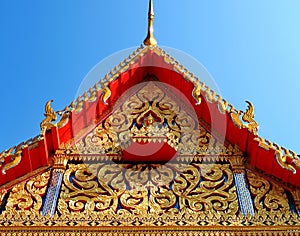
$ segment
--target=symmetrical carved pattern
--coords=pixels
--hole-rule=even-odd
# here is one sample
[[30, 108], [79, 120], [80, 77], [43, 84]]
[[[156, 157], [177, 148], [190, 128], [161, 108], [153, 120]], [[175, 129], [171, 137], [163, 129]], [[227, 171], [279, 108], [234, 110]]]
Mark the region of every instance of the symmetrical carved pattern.
[[3, 232], [0, 236], [13, 236], [17, 235], [30, 236], [34, 235], [35, 236], [254, 236], [252, 235], [259, 236], [295, 236], [299, 235], [300, 231], [299, 229], [281, 230], [273, 230], [266, 228], [262, 229], [256, 228], [251, 230], [243, 231], [237, 227], [231, 229], [225, 228], [227, 227], [206, 230], [201, 228], [196, 230], [193, 226], [192, 230], [190, 227], [177, 227], [173, 229], [166, 229], [160, 228], [158, 231], [156, 228], [152, 227], [141, 228], [138, 226], [131, 229], [124, 229], [119, 227], [118, 230], [103, 229], [103, 227], [97, 227], [93, 229], [89, 228], [83, 227], [79, 229], [70, 227], [58, 230], [51, 228], [51, 231], [47, 230], [43, 230], [32, 228], [24, 233], [20, 234], [20, 231], [16, 230], [16, 229]]
[[128, 165], [122, 166], [115, 164], [92, 164], [88, 166], [84, 164], [70, 164], [68, 169], [65, 174], [61, 193], [58, 205], [58, 212], [64, 216], [72, 214], [85, 214], [97, 216], [103, 215], [131, 219], [137, 216], [141, 218], [151, 218], [176, 216], [181, 217], [184, 215], [193, 217], [200, 214], [208, 214], [215, 215], [222, 214], [234, 217], [238, 212], [238, 205], [235, 186], [233, 184], [233, 176], [228, 164], [222, 165], [217, 164], [213, 165], [201, 164], [186, 165], [178, 164], [154, 165]]
[[26, 214], [38, 214], [42, 207], [42, 198], [45, 194], [47, 189], [47, 185], [50, 177], [50, 172], [48, 171], [43, 174], [36, 177], [32, 179], [27, 182], [17, 185], [13, 188], [8, 198], [6, 206], [6, 212], [15, 213], [19, 213], [23, 212]]
[[179, 155], [193, 156], [200, 155], [229, 155], [237, 151], [233, 146], [226, 147], [220, 143], [205, 129], [198, 125], [199, 122], [196, 116], [191, 115], [178, 105], [176, 98], [170, 98], [160, 87], [160, 85], [150, 81], [146, 86], [140, 89], [136, 95], [132, 96], [119, 107], [105, 120], [101, 123], [89, 134], [76, 145], [80, 154], [101, 154], [105, 155], [114, 154], [120, 154], [121, 149], [125, 149], [133, 142], [163, 142], [167, 143], [178, 152]]
[[247, 174], [250, 186], [251, 193], [254, 198], [254, 204], [255, 210], [263, 214], [263, 213], [268, 214], [280, 216], [290, 212], [290, 208], [288, 199], [284, 189], [277, 184], [271, 182], [258, 176], [251, 172], [248, 172]]
[[70, 226], [73, 231], [82, 227], [93, 227], [129, 226], [133, 227], [144, 226], [155, 227], [159, 226], [178, 227], [190, 226], [197, 227], [213, 227], [242, 226], [261, 226], [265, 227], [271, 225], [273, 230], [282, 229], [286, 226], [299, 228], [300, 222], [298, 215], [289, 210], [289, 203], [283, 188], [259, 177], [250, 172], [248, 174], [256, 211], [254, 215], [243, 215], [239, 210], [236, 189], [233, 179], [233, 174], [229, 164], [206, 164], [194, 163], [190, 164], [170, 163], [164, 165], [152, 164], [127, 165], [100, 163], [81, 164], [74, 162], [69, 164], [63, 178], [63, 182], [56, 213], [52, 218], [49, 214], [43, 216], [40, 211], [42, 203], [42, 197], [45, 193], [49, 176], [48, 172], [14, 188], [9, 196], [5, 211], [0, 214], [0, 227], [15, 226], [36, 226], [41, 227], [58, 226]]

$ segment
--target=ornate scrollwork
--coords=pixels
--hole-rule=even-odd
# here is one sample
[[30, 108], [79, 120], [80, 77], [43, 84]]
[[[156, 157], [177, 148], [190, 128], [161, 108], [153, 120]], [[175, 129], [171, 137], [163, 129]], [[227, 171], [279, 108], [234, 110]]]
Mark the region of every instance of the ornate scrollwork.
[[88, 154], [92, 153], [103, 154], [116, 153], [120, 153], [120, 147], [118, 141], [117, 135], [110, 128], [106, 122], [105, 122], [103, 126], [103, 123], [99, 124], [93, 131], [93, 132], [87, 135], [84, 139], [79, 142], [76, 146], [78, 150], [81, 154]]
[[[118, 203], [118, 198], [124, 190], [118, 185], [118, 175], [120, 175], [119, 169], [117, 165], [112, 168], [102, 169], [101, 171], [97, 171], [100, 167], [105, 168], [102, 164], [96, 164], [88, 167], [82, 164], [78, 165], [70, 165], [64, 176], [64, 178], [61, 192], [61, 196], [58, 203], [58, 210], [61, 215], [69, 215], [69, 212], [89, 212], [90, 214], [94, 212], [101, 211], [110, 214], [117, 211]], [[105, 180], [112, 181], [111, 188]], [[94, 174], [98, 172], [99, 178]], [[104, 171], [107, 175], [102, 176]], [[111, 179], [112, 177], [116, 177], [116, 179]], [[124, 188], [126, 186], [120, 185]], [[96, 170], [95, 172], [90, 170]]]
[[290, 211], [286, 194], [282, 188], [271, 183], [250, 173], [249, 178], [252, 194], [256, 208], [254, 216], [247, 215], [243, 216], [239, 210], [236, 190], [231, 169], [229, 164], [167, 164], [163, 165], [153, 164], [128, 165], [100, 163], [82, 164], [73, 162], [68, 167], [64, 175], [56, 214], [52, 218], [48, 215], [43, 216], [39, 213], [45, 186], [47, 181], [40, 181], [36, 178], [14, 188], [10, 194], [5, 212], [0, 215], [0, 227], [6, 225], [8, 221], [11, 226], [32, 226], [47, 227], [51, 225], [62, 226], [82, 227], [103, 226], [157, 226], [191, 226], [196, 227], [201, 226], [269, 226], [278, 227], [292, 225], [299, 226], [300, 222], [298, 216]]
[[285, 215], [290, 212], [290, 208], [288, 199], [284, 189], [280, 186], [267, 180], [262, 178], [251, 172], [247, 172], [247, 174], [250, 186], [250, 191], [254, 199], [254, 205], [255, 209], [259, 212], [264, 212], [268, 214], [280, 216], [281, 215]]
[[24, 183], [16, 185], [11, 191], [8, 198], [6, 206], [6, 214], [15, 214], [19, 213], [32, 214], [38, 214], [42, 207], [43, 202], [42, 198], [45, 194], [47, 189], [47, 185], [50, 177], [50, 172], [48, 171], [43, 174], [36, 177]]
[[103, 215], [126, 216], [130, 219], [136, 216], [143, 217], [147, 216], [156, 217], [165, 215], [176, 214], [180, 217], [187, 215], [203, 214], [205, 212], [212, 214], [219, 214], [223, 212], [229, 215], [235, 215], [238, 211], [238, 204], [235, 186], [233, 184], [233, 175], [228, 165], [208, 165], [204, 164], [186, 165], [177, 164], [157, 165], [130, 165], [122, 166], [115, 164], [94, 164], [88, 165], [80, 164], [76, 165], [70, 164], [68, 169], [65, 174], [61, 193], [58, 206], [58, 210], [61, 215], [77, 214], [78, 212], [92, 214], [96, 216]]
[[76, 145], [80, 153], [85, 154], [113, 154], [120, 155], [122, 149], [126, 149], [132, 142], [146, 143], [148, 142], [167, 143], [179, 154], [193, 159], [193, 155], [202, 155], [206, 154], [223, 156], [230, 155], [236, 152], [236, 148], [232, 147], [226, 147], [215, 139], [208, 131], [198, 124], [198, 119], [187, 113], [184, 109], [180, 107], [176, 101], [167, 96], [155, 82], [150, 82], [140, 90], [136, 95], [132, 96], [119, 107], [106, 119], [102, 122], [89, 134]]

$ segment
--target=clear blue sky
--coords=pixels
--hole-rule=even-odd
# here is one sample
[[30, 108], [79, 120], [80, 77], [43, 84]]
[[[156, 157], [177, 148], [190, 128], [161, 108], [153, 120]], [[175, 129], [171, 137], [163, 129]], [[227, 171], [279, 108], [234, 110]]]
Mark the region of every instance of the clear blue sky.
[[[256, 119], [260, 125], [259, 135], [300, 153], [299, 97], [300, 79], [300, 0], [249, 0], [245, 1], [235, 0], [222, 1], [216, 0], [207, 1], [199, 0], [154, 0], [156, 17], [155, 26], [155, 34], [160, 46], [167, 46], [181, 50], [193, 56], [203, 64], [214, 78], [224, 98], [241, 110], [246, 108], [245, 100], [253, 101], [256, 109]], [[39, 133], [39, 124], [43, 118], [44, 105], [47, 100], [55, 99], [53, 106], [57, 110], [62, 109], [74, 99], [78, 88], [85, 75], [100, 61], [111, 54], [123, 49], [140, 45], [145, 37], [146, 29], [148, 0], [108, 1], [90, 0], [14, 1], [0, 1], [0, 60], [1, 82], [0, 105], [1, 109], [0, 124], [0, 151], [36, 135]]]

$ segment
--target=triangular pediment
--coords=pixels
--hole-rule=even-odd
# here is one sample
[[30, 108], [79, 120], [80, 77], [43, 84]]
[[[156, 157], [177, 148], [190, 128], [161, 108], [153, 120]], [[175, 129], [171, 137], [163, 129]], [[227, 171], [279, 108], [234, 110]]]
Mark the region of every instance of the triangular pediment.
[[[241, 152], [245, 153], [253, 167], [295, 186], [300, 186], [300, 173], [296, 173], [300, 162], [299, 157], [293, 152], [258, 136], [258, 125], [254, 118], [254, 109], [252, 104], [248, 102], [248, 109], [244, 112], [236, 109], [218, 94], [206, 85], [197, 77], [164, 50], [156, 46], [147, 47], [141, 46], [127, 58], [114, 68], [103, 78], [83, 94], [76, 99], [62, 111], [56, 112], [51, 108], [51, 100], [46, 104], [45, 117], [41, 124], [41, 134], [36, 137], [0, 153], [0, 185], [5, 185], [13, 186], [16, 178], [26, 178], [46, 167], [51, 163], [52, 156], [61, 146], [78, 144], [78, 141], [109, 116], [118, 105], [118, 101], [127, 91], [143, 82], [147, 77], [152, 76], [165, 85], [172, 86], [179, 91], [175, 96], [181, 95], [192, 105], [188, 108], [196, 111], [196, 115], [199, 122], [216, 140], [220, 140], [230, 150], [238, 148]], [[167, 141], [175, 147], [176, 139]], [[157, 139], [158, 143], [164, 139]], [[213, 147], [210, 151], [217, 149]]]
[[[45, 118], [41, 125], [41, 136], [12, 151], [5, 151], [0, 159], [10, 178], [12, 171], [25, 165], [26, 161], [34, 157], [44, 158], [42, 163], [30, 162], [30, 167], [36, 163], [35, 170], [5, 186], [0, 192], [0, 230], [6, 226], [19, 227], [39, 227], [45, 231], [47, 226], [68, 227], [72, 226], [71, 231], [83, 232], [87, 227], [98, 232], [114, 230], [120, 226], [123, 233], [132, 232], [145, 232], [134, 227], [147, 227], [152, 230], [158, 230], [162, 227], [169, 227], [169, 232], [190, 230], [192, 226], [195, 232], [226, 232], [224, 225], [231, 226], [230, 232], [239, 236], [241, 226], [245, 228], [252, 226], [260, 232], [282, 232], [287, 229], [291, 230], [299, 228], [300, 192], [297, 187], [298, 179], [290, 177], [299, 165], [294, 154], [261, 138], [257, 134], [258, 125], [254, 119], [253, 105], [249, 103], [246, 112], [239, 111], [201, 82], [164, 51], [157, 47], [141, 48], [109, 73], [106, 77], [60, 112], [54, 112], [49, 101], [46, 106]], [[61, 119], [56, 123], [52, 122], [58, 115]], [[269, 225], [275, 226], [270, 230]]]
[[165, 84], [158, 81], [148, 81], [137, 85], [125, 93], [116, 103], [112, 111], [107, 117], [96, 124], [88, 134], [75, 143], [75, 148], [80, 156], [90, 155], [102, 157], [110, 157], [118, 160], [138, 163], [147, 162], [167, 162], [176, 157], [182, 160], [189, 161], [197, 159], [201, 160], [205, 159], [213, 162], [217, 161], [221, 158], [227, 158], [232, 155], [242, 155], [238, 148], [231, 145], [225, 140], [221, 142], [211, 134], [209, 125], [197, 115], [191, 104], [183, 97], [178, 97], [175, 89]]

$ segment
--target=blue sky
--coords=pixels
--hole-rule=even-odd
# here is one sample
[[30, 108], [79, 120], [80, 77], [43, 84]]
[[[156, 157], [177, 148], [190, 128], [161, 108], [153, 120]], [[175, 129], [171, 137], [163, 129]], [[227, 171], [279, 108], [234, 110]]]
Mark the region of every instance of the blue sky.
[[[260, 123], [260, 136], [300, 153], [299, 97], [300, 79], [300, 1], [296, 0], [279, 1], [273, 0], [249, 0], [245, 1], [231, 0], [226, 1], [174, 0], [154, 0], [156, 17], [155, 24], [155, 34], [159, 45], [179, 49], [189, 54], [202, 63], [214, 78], [223, 97], [239, 109], [246, 109], [245, 99], [252, 101], [256, 110], [256, 120]], [[77, 90], [85, 76], [99, 61], [120, 50], [139, 46], [145, 37], [146, 31], [148, 0], [110, 1], [89, 0], [18, 1], [0, 1], [0, 60], [1, 82], [0, 105], [1, 109], [0, 124], [0, 151], [40, 133], [39, 124], [43, 118], [44, 104], [50, 99], [54, 99], [53, 107], [57, 110], [62, 109], [75, 98]]]

